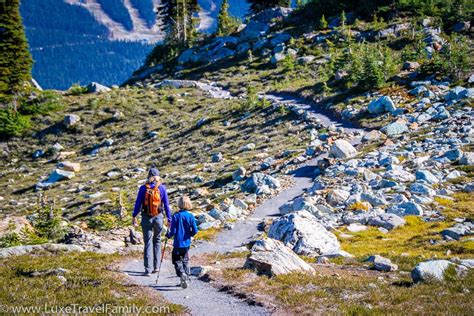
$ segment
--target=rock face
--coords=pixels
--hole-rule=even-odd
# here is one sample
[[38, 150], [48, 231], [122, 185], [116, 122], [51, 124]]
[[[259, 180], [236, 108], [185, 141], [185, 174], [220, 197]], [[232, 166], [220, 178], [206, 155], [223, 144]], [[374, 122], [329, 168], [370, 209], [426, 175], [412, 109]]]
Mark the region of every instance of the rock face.
[[280, 186], [280, 182], [275, 178], [269, 175], [262, 173], [254, 173], [251, 177], [246, 180], [242, 186], [242, 191], [247, 192], [260, 194], [258, 193], [263, 193], [269, 189], [278, 189]]
[[336, 158], [345, 159], [353, 157], [357, 154], [357, 150], [348, 142], [344, 140], [340, 139], [335, 141], [331, 147], [330, 151], [330, 155]]
[[326, 228], [318, 222], [316, 218], [307, 211], [300, 211], [288, 214], [274, 221], [268, 233], [268, 237], [280, 240], [287, 246], [292, 248], [294, 252], [300, 255], [314, 256], [323, 255], [331, 255], [341, 253], [340, 245], [335, 235], [325, 229]]
[[262, 240], [257, 240], [251, 250], [251, 253], [247, 259], [244, 267], [255, 270], [260, 274], [271, 276], [285, 274], [296, 271], [309, 272], [314, 272], [314, 269], [308, 264], [296, 255], [291, 249], [287, 247], [281, 242], [277, 240], [269, 238], [266, 238]]

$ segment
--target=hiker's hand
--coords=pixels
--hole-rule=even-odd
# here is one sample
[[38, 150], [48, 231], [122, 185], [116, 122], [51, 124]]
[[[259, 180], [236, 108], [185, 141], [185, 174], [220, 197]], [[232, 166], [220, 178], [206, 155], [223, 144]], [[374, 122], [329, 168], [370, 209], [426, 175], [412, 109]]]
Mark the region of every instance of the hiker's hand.
[[138, 225], [138, 223], [136, 217], [133, 217], [132, 221], [132, 225], [135, 227], [139, 226]]

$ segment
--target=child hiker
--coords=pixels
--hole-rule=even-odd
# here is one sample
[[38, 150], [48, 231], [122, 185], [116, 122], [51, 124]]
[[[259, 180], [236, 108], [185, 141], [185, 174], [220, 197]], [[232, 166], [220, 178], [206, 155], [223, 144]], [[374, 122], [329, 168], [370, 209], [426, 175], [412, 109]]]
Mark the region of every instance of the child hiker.
[[188, 253], [191, 243], [191, 239], [198, 231], [195, 217], [188, 211], [192, 209], [192, 204], [188, 196], [181, 196], [178, 203], [179, 212], [173, 214], [171, 222], [171, 227], [166, 236], [168, 238], [174, 237], [172, 256], [172, 262], [175, 268], [177, 276], [180, 278], [180, 284], [183, 289], [187, 287], [187, 282], [189, 278], [190, 271], [189, 266], [189, 257]]

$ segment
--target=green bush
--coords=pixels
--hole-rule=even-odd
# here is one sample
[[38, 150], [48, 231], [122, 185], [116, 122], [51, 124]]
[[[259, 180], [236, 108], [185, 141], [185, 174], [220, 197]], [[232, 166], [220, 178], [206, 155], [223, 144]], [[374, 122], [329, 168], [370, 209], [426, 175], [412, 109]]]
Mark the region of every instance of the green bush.
[[10, 108], [4, 108], [0, 110], [0, 138], [7, 138], [16, 136], [17, 137], [21, 136], [31, 127], [30, 118], [27, 116], [23, 115], [16, 111]]
[[118, 226], [118, 222], [117, 217], [111, 214], [101, 214], [90, 218], [88, 222], [88, 226], [93, 229], [100, 230], [109, 230], [114, 228]]
[[469, 48], [465, 38], [462, 36], [456, 36], [452, 35], [447, 45], [444, 46], [442, 50], [438, 52], [434, 52], [432, 58], [424, 63], [421, 68], [421, 71], [425, 73], [436, 74], [443, 76], [448, 76], [455, 80], [460, 80], [471, 69], [470, 65]]
[[64, 107], [62, 96], [58, 93], [53, 91], [46, 91], [39, 93], [34, 99], [28, 99], [21, 104], [20, 111], [21, 113], [27, 115], [44, 115], [50, 112], [57, 111]]
[[77, 84], [75, 84], [71, 86], [66, 92], [68, 95], [72, 95], [76, 96], [81, 95], [87, 93], [87, 87], [81, 86]]
[[0, 248], [4, 248], [16, 246], [23, 244], [21, 240], [20, 235], [14, 232], [15, 233], [11, 233], [1, 236], [0, 239]]
[[369, 90], [381, 88], [385, 85], [389, 78], [396, 74], [399, 69], [398, 58], [395, 56], [393, 51], [385, 45], [381, 44], [372, 45], [370, 44], [363, 43], [361, 44], [357, 44], [352, 47], [346, 62], [346, 69], [349, 74], [350, 85], [351, 84], [364, 90]]
[[48, 240], [57, 241], [62, 239], [65, 236], [67, 228], [62, 225], [62, 221], [61, 210], [57, 210], [41, 209], [32, 218], [31, 222], [34, 229], [34, 233], [39, 237], [44, 238]]

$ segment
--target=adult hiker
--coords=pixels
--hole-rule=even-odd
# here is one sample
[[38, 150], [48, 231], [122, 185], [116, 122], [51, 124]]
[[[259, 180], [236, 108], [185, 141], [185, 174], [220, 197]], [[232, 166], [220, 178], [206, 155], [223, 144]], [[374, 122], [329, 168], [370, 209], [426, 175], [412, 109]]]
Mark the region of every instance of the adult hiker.
[[198, 231], [195, 217], [189, 212], [192, 208], [192, 204], [188, 196], [181, 196], [178, 202], [179, 211], [172, 215], [171, 227], [166, 236], [168, 238], [174, 237], [172, 256], [172, 261], [177, 275], [180, 279], [180, 284], [182, 288], [186, 288], [190, 273], [189, 264], [189, 254], [188, 254], [191, 243], [191, 239]]
[[160, 261], [161, 251], [161, 232], [163, 228], [164, 220], [163, 210], [165, 212], [168, 226], [171, 222], [170, 210], [168, 196], [165, 185], [163, 184], [159, 175], [159, 170], [155, 168], [150, 168], [148, 175], [147, 183], [139, 188], [134, 208], [132, 224], [137, 227], [137, 216], [141, 212], [141, 225], [143, 233], [144, 247], [144, 264], [145, 270], [144, 275], [149, 276], [153, 273], [158, 272], [158, 265]]

